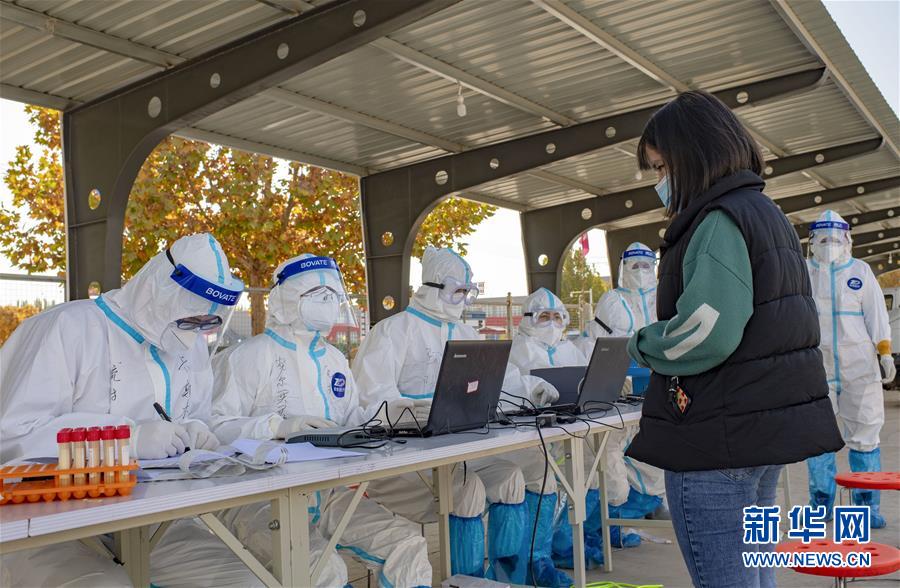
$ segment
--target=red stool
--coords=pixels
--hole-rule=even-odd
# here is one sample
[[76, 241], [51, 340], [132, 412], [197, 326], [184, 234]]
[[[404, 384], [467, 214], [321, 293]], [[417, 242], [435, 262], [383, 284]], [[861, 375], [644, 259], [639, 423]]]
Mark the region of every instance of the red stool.
[[813, 552], [838, 552], [845, 554], [852, 552], [866, 552], [871, 553], [871, 566], [863, 568], [823, 567], [797, 567], [791, 568], [800, 573], [834, 578], [834, 587], [839, 588], [846, 588], [848, 578], [855, 578], [880, 576], [892, 573], [900, 569], [900, 550], [892, 546], [876, 543], [861, 544], [851, 541], [844, 542], [840, 544], [825, 540], [815, 540], [807, 544], [797, 541], [781, 543], [776, 546], [776, 552], [792, 552], [796, 553]]
[[835, 480], [837, 484], [845, 488], [850, 488], [872, 490], [896, 490], [900, 491], [900, 472], [848, 472], [836, 475]]

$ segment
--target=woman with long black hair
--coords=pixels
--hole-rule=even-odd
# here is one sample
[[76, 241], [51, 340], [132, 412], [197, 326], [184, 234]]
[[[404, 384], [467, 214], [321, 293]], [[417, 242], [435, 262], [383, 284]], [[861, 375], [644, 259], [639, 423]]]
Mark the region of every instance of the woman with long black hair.
[[741, 553], [774, 549], [774, 545], [743, 544], [743, 507], [774, 505], [777, 481], [783, 465], [840, 449], [843, 445], [830, 402], [819, 344], [819, 326], [804, 257], [796, 232], [774, 202], [763, 193], [765, 183], [760, 177], [764, 161], [754, 140], [727, 106], [708, 93], [691, 91], [680, 95], [652, 116], [639, 142], [638, 156], [641, 169], [656, 171], [659, 182], [656, 187], [670, 220], [662, 246], [657, 303], [658, 322], [641, 329], [631, 338], [629, 352], [636, 361], [654, 371], [646, 394], [639, 431], [626, 454], [666, 470], [666, 491], [678, 542], [695, 586], [713, 588], [775, 586], [775, 570], [745, 567]]

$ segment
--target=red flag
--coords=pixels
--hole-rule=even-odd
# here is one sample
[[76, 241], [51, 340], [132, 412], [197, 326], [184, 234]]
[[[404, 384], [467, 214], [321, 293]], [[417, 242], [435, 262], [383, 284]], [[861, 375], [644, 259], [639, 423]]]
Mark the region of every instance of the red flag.
[[580, 243], [582, 251], [583, 256], [587, 256], [589, 252], [590, 247], [589, 242], [587, 231], [580, 236]]

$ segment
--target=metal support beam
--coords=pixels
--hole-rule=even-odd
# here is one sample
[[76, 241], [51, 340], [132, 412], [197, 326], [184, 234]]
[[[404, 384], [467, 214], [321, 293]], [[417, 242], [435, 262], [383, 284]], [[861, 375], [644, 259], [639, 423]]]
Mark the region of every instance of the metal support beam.
[[[405, 308], [408, 298], [409, 258], [418, 228], [428, 213], [447, 194], [461, 192], [484, 183], [527, 171], [577, 155], [637, 138], [647, 121], [661, 105], [647, 108], [519, 138], [375, 174], [361, 179], [361, 195], [370, 315], [373, 323]], [[824, 73], [824, 69], [816, 69], [725, 89], [714, 94], [732, 109], [755, 104], [817, 84]], [[529, 271], [542, 268], [530, 254], [526, 261]], [[559, 258], [550, 258], [554, 268]]]
[[882, 229], [864, 233], [854, 234], [852, 236], [854, 246], [861, 246], [879, 242], [900, 239], [900, 227], [884, 229]]
[[[900, 176], [875, 181], [839, 187], [775, 200], [784, 212], [798, 212], [802, 210], [824, 206], [863, 195], [867, 195], [894, 188], [900, 184]], [[626, 247], [633, 242], [641, 242], [655, 249], [661, 244], [664, 232], [669, 223], [665, 221], [634, 227], [606, 232], [608, 256], [613, 280], [617, 278], [618, 261]], [[846, 220], [853, 226], [861, 225], [888, 219], [900, 214], [900, 207], [853, 215]], [[794, 226], [801, 240], [806, 238], [808, 231], [808, 223], [802, 223]]]
[[870, 259], [888, 253], [900, 254], [900, 240], [895, 240], [882, 243], [858, 246], [854, 246], [852, 252], [853, 257], [860, 259]]
[[[655, 210], [662, 210], [657, 193], [652, 187], [644, 187], [532, 211], [522, 214], [522, 225], [530, 292], [541, 286], [556, 290], [566, 250], [578, 235], [595, 226]], [[880, 146], [880, 140], [874, 139], [790, 156], [765, 163], [764, 177], [772, 178], [872, 152]], [[864, 193], [900, 185], [900, 176], [888, 180], [845, 188], [842, 192], [834, 194], [834, 198], [845, 199], [857, 195], [857, 188], [863, 189]], [[800, 201], [801, 196], [778, 200], [779, 205], [784, 204], [801, 208], [809, 207]], [[614, 250], [608, 240], [611, 267], [616, 266], [621, 250]], [[817, 198], [823, 203], [821, 194], [834, 192], [830, 190], [808, 196], [811, 201]], [[542, 267], [538, 261], [541, 255], [547, 255], [550, 261]], [[660, 229], [656, 228], [649, 236], [657, 235]], [[647, 231], [642, 231], [641, 236], [647, 236]]]
[[895, 255], [884, 256], [877, 258], [866, 260], [869, 264], [876, 276], [889, 272], [897, 270], [900, 270], [900, 255], [893, 254]]
[[[191, 60], [64, 113], [62, 131], [67, 203], [69, 299], [86, 298], [90, 282], [98, 281], [104, 291], [120, 284], [122, 239], [125, 212], [133, 180], [148, 154], [164, 137], [226, 107], [236, 103], [452, 5], [459, 0], [337, 0], [322, 7], [267, 27]], [[93, 189], [101, 194], [100, 206], [91, 210], [87, 197]]]
[[575, 120], [482, 79], [454, 66], [442, 61], [388, 38], [382, 38], [370, 44], [384, 51], [405, 62], [468, 88], [514, 108], [545, 119], [561, 126], [568, 126], [574, 124]]
[[840, 69], [835, 67], [833, 62], [829, 55], [809, 31], [796, 11], [796, 7], [786, 0], [769, 0], [785, 22], [822, 61], [826, 64], [838, 85], [851, 102], [865, 119], [877, 132], [883, 136], [888, 147], [896, 158], [900, 159], [900, 147], [896, 139], [896, 129], [885, 128], [860, 97], [852, 85], [844, 76]]
[[31, 9], [5, 2], [2, 6], [2, 18], [43, 33], [93, 47], [162, 68], [167, 68], [185, 61], [185, 58], [122, 38], [52, 17]]

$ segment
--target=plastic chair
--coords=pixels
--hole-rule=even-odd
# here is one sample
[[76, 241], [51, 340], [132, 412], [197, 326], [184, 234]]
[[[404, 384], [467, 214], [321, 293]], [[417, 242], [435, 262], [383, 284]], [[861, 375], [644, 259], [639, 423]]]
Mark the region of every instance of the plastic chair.
[[839, 497], [839, 504], [845, 504], [850, 503], [849, 494], [852, 489], [875, 490], [889, 490], [900, 491], [900, 472], [844, 472], [835, 476], [836, 483], [840, 486]]
[[833, 578], [835, 588], [846, 588], [848, 578], [872, 577], [890, 574], [900, 569], [900, 550], [892, 546], [876, 543], [870, 543], [860, 544], [856, 542], [849, 541], [838, 544], [831, 541], [821, 540], [816, 540], [804, 545], [801, 541], [792, 541], [778, 544], [775, 552], [792, 552], [796, 553], [813, 552], [840, 552], [844, 554], [852, 552], [864, 552], [871, 553], [871, 566], [863, 568], [835, 567], [792, 567], [797, 572], [810, 575], [829, 577]]

